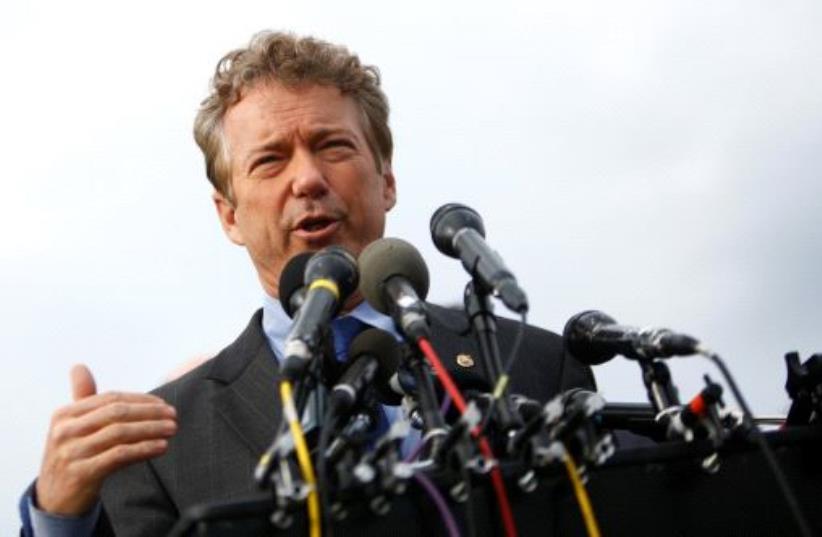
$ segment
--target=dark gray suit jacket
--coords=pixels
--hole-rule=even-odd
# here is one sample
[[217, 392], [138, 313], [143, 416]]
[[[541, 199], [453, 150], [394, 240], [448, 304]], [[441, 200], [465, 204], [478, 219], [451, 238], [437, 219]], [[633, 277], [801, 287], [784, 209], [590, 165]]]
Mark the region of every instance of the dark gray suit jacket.
[[[242, 498], [258, 492], [252, 480], [253, 471], [260, 455], [273, 440], [281, 414], [276, 388], [279, 377], [277, 362], [262, 331], [260, 310], [254, 315], [245, 331], [217, 356], [184, 376], [153, 391], [177, 408], [179, 431], [170, 443], [168, 452], [161, 457], [123, 469], [107, 479], [103, 491], [104, 515], [99, 522], [97, 535], [137, 536], [150, 537], [166, 535], [182, 512], [198, 503]], [[560, 391], [578, 386], [595, 389], [591, 370], [565, 354], [560, 336], [528, 326], [513, 373], [510, 391], [544, 401]], [[465, 316], [460, 312], [431, 305], [432, 343], [458, 384], [476, 385], [485, 381], [479, 365], [467, 368], [456, 364], [456, 355], [465, 353], [477, 358], [479, 351]], [[502, 356], [506, 357], [515, 336], [515, 323], [500, 318], [498, 332]]]

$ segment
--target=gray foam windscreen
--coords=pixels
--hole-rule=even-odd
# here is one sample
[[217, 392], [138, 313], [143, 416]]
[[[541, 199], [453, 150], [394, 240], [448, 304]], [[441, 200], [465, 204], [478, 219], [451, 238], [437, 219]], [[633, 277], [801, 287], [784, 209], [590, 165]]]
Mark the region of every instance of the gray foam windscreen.
[[418, 250], [408, 242], [397, 238], [382, 238], [372, 243], [361, 252], [358, 262], [360, 271], [360, 291], [371, 306], [381, 313], [388, 314], [389, 308], [383, 288], [384, 283], [392, 277], [397, 276], [405, 278], [413, 288], [420, 299], [425, 300], [429, 289], [429, 274], [426, 264]]

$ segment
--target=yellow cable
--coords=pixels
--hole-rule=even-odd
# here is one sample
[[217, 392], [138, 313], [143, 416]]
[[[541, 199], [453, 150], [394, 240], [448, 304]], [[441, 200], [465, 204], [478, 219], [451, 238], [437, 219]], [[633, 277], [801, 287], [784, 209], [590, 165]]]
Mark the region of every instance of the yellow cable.
[[591, 503], [581, 479], [579, 477], [578, 470], [573, 459], [570, 454], [566, 453], [563, 459], [566, 469], [577, 499], [587, 532], [590, 537], [600, 537], [600, 531], [592, 509]]
[[492, 396], [495, 401], [502, 397], [503, 393], [506, 388], [509, 381], [509, 376], [506, 374], [502, 374], [499, 378], [497, 383], [494, 389]]
[[280, 384], [280, 390], [283, 403], [283, 413], [287, 420], [293, 438], [299, 464], [304, 479], [309, 488], [307, 503], [307, 508], [310, 533], [310, 537], [321, 537], [321, 529], [320, 506], [316, 480], [309, 451], [300, 423], [299, 417], [293, 400], [291, 383], [283, 380]]

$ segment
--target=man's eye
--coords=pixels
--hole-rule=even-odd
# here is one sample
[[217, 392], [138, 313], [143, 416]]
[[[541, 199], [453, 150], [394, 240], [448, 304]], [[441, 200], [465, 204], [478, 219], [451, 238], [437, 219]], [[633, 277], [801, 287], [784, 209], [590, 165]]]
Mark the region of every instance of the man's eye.
[[353, 144], [349, 141], [344, 139], [331, 139], [322, 144], [321, 149], [349, 148], [353, 148]]
[[263, 167], [276, 164], [282, 161], [282, 157], [274, 154], [262, 156], [253, 162], [251, 169], [253, 171], [261, 167]]

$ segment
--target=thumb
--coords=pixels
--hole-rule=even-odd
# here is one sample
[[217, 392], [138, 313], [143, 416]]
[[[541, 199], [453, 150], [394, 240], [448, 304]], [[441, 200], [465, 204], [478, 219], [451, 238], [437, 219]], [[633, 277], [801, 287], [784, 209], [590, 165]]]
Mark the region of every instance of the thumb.
[[88, 367], [83, 364], [78, 364], [73, 366], [70, 372], [70, 378], [73, 400], [77, 401], [83, 398], [96, 394], [96, 385], [93, 377]]

